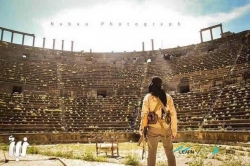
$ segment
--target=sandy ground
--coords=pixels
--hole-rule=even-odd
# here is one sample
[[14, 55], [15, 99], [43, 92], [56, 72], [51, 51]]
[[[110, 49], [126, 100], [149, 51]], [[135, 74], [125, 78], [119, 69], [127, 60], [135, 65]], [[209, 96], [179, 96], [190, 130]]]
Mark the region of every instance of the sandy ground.
[[[116, 166], [124, 166], [124, 164], [120, 164], [117, 162], [119, 162], [124, 158], [119, 158], [115, 159], [115, 158], [109, 160], [113, 163], [97, 162], [90, 162], [81, 160], [73, 159], [58, 158], [40, 155], [34, 155], [28, 154], [24, 157], [19, 157], [19, 161], [15, 161], [15, 157], [9, 157], [6, 151], [5, 154], [7, 159], [7, 163], [6, 161], [3, 153], [3, 150], [0, 156], [0, 166], [66, 166]], [[176, 154], [177, 166], [187, 166], [190, 159], [188, 159], [183, 155]], [[157, 154], [157, 162], [161, 164], [162, 166], [165, 159], [166, 162], [166, 158], [164, 152], [161, 152]], [[219, 165], [218, 161], [211, 159], [212, 160], [208, 160], [205, 162], [212, 161], [214, 165]], [[139, 161], [143, 164], [141, 165], [146, 165], [146, 159]], [[165, 165], [167, 165], [167, 164], [163, 164]]]
[[[19, 157], [19, 161], [14, 160], [17, 158], [13, 157], [9, 157], [7, 151], [4, 151], [0, 150], [0, 166], [121, 166], [125, 164], [120, 164], [124, 159], [124, 157], [128, 154], [128, 151], [125, 151], [121, 150], [120, 153], [120, 157], [114, 158], [110, 158], [108, 157], [109, 162], [90, 162], [78, 159], [70, 159], [53, 157], [40, 155], [28, 154], [24, 157]], [[181, 154], [177, 152], [175, 154], [176, 158], [177, 166], [188, 166], [192, 158], [188, 158], [186, 154]], [[162, 147], [158, 149], [157, 158], [157, 166], [167, 166], [166, 162], [167, 160], [163, 149]], [[212, 159], [209, 155], [211, 156], [213, 154], [209, 154], [208, 157], [209, 158], [205, 159], [203, 164], [209, 166], [223, 166], [226, 164], [224, 164], [220, 161], [216, 159]], [[141, 150], [130, 150], [129, 152], [131, 155], [135, 154], [139, 156], [141, 156]], [[250, 159], [249, 154], [246, 154], [245, 157], [247, 162], [250, 163]], [[140, 161], [141, 165], [145, 165], [146, 166], [146, 159], [142, 160], [140, 158]], [[226, 158], [226, 154], [222, 154], [225, 156]], [[237, 157], [237, 155], [236, 155], [232, 157]], [[241, 165], [236, 164], [239, 166]]]
[[45, 156], [39, 155], [32, 155], [28, 154], [24, 157], [20, 157], [19, 159], [21, 160], [17, 161], [16, 162], [15, 157], [12, 157], [6, 156], [8, 160], [6, 163], [3, 153], [1, 153], [0, 158], [0, 166], [121, 166], [125, 164], [108, 163], [100, 162], [89, 162], [81, 160], [71, 159], [58, 158]]

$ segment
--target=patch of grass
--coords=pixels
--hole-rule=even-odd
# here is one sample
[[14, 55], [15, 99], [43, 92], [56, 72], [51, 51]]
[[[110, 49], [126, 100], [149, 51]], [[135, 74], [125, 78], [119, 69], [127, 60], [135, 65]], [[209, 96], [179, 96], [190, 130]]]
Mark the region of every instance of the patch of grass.
[[43, 155], [50, 156], [54, 156], [54, 154], [51, 150], [47, 150], [41, 153]]
[[[80, 144], [82, 143], [74, 144], [63, 144], [41, 145], [33, 145], [27, 149], [27, 153], [32, 154], [41, 154], [43, 155], [60, 157], [90, 161], [101, 162], [112, 162], [129, 165], [138, 166], [142, 166], [143, 162], [145, 166], [145, 159], [141, 162], [141, 146], [137, 146], [137, 142], [130, 143], [119, 143], [120, 154], [123, 159], [115, 161], [104, 155], [96, 156], [95, 149], [96, 148], [94, 143], [90, 144]], [[220, 166], [231, 166], [235, 165], [240, 166], [250, 166], [244, 159], [250, 157], [250, 153], [246, 153], [246, 151], [250, 152], [250, 148], [244, 148], [244, 151], [237, 151], [240, 148], [235, 146], [230, 147], [231, 150], [236, 150], [237, 154], [226, 154], [226, 147], [222, 145], [206, 144], [203, 145], [194, 143], [186, 142], [179, 143], [174, 143], [174, 149], [183, 146], [184, 148], [189, 147], [196, 152], [193, 154], [185, 154], [186, 158], [190, 163], [186, 165], [195, 166], [213, 166], [207, 159], [213, 159], [217, 160], [221, 162]], [[156, 166], [167, 166], [166, 160], [157, 160]], [[9, 145], [5, 144], [0, 144], [0, 149], [8, 151]], [[219, 151], [216, 155], [212, 155], [212, 153], [215, 149], [217, 145], [219, 147]], [[159, 151], [164, 151], [162, 144], [158, 144]], [[236, 159], [237, 156], [243, 159]]]
[[39, 149], [37, 147], [33, 146], [29, 146], [27, 149], [27, 154], [39, 154]]
[[88, 161], [104, 162], [107, 162], [107, 158], [103, 156], [94, 156], [96, 155], [91, 152], [88, 151], [84, 153], [82, 157], [83, 160]]
[[204, 158], [202, 157], [197, 157], [193, 158], [189, 163], [189, 166], [213, 166], [211, 162], [205, 163], [204, 162]]
[[203, 165], [204, 161], [204, 158], [200, 157], [193, 157], [191, 161], [189, 162], [189, 166], [205, 166]]
[[69, 158], [73, 158], [73, 151], [71, 151], [73, 150], [69, 151], [65, 153], [64, 152], [64, 157]]
[[224, 161], [226, 162], [222, 163], [226, 166], [237, 166], [235, 165], [240, 166], [250, 166], [250, 162], [249, 164], [243, 157], [234, 157], [236, 156], [233, 157], [230, 159]]
[[76, 155], [78, 156], [73, 156], [72, 160], [73, 159], [82, 159], [82, 156]]
[[34, 154], [40, 154], [48, 156], [62, 157], [65, 158], [74, 158], [73, 153], [73, 151], [60, 151], [62, 150], [58, 151], [46, 150], [42, 152], [37, 151], [39, 152]]
[[205, 160], [209, 157], [206, 157], [209, 155], [209, 151], [206, 150], [212, 148], [210, 147], [204, 147], [204, 149], [202, 149], [198, 155], [198, 156], [194, 154], [189, 156], [192, 158], [190, 162], [189, 161], [189, 166], [212, 166], [212, 164], [213, 163], [209, 162], [205, 164]]
[[223, 161], [225, 160], [218, 155], [214, 155], [213, 158], [214, 159], [215, 159], [219, 161]]
[[63, 157], [63, 152], [62, 151], [58, 151], [56, 152], [55, 152], [53, 156], [59, 157]]
[[239, 149], [237, 150], [244, 151], [243, 147], [239, 147], [241, 148], [237, 148]]
[[180, 142], [176, 144], [173, 145], [177, 145], [173, 147], [185, 146], [183, 147], [189, 147], [187, 146], [193, 147], [197, 145], [197, 144], [190, 142]]
[[[27, 153], [32, 154], [40, 154], [48, 156], [52, 156], [59, 157], [75, 159], [80, 159], [88, 161], [107, 162], [107, 157], [103, 157], [96, 156], [92, 153], [91, 152], [95, 151], [95, 145], [87, 145], [89, 146], [83, 145], [70, 145], [70, 148], [69, 145], [64, 145], [58, 144], [60, 145], [42, 146], [32, 146], [27, 149]], [[78, 151], [85, 152], [87, 153], [79, 154], [80, 153], [74, 154], [74, 151]], [[4, 146], [0, 146], [3, 148], [8, 148], [8, 145]]]
[[95, 161], [95, 157], [93, 153], [89, 152], [88, 152], [84, 153], [84, 154], [82, 158], [83, 160], [88, 161]]
[[8, 151], [9, 149], [9, 145], [4, 144], [3, 143], [0, 147], [1, 150]]
[[167, 161], [157, 161], [156, 166], [167, 166], [169, 165], [165, 162]]
[[128, 142], [130, 143], [126, 142], [124, 143], [119, 143], [120, 148], [124, 149], [125, 150], [137, 149], [141, 147], [136, 145], [138, 144], [136, 143], [132, 143]]
[[135, 166], [139, 166], [140, 164], [139, 160], [139, 156], [136, 154], [130, 154], [126, 156], [125, 159], [124, 164], [129, 165]]
[[106, 157], [102, 156], [98, 157], [97, 158], [96, 156], [95, 161], [100, 162], [107, 162], [108, 161]]
[[238, 154], [241, 156], [245, 156], [245, 153], [241, 152]]

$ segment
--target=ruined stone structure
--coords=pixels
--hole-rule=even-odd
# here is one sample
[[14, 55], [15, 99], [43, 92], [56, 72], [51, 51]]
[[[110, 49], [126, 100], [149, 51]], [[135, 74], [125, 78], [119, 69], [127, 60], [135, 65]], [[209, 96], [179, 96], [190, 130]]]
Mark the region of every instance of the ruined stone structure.
[[[194, 45], [169, 49], [154, 50], [152, 39], [152, 51], [113, 53], [93, 53], [73, 52], [73, 40], [70, 51], [63, 51], [64, 43], [62, 41], [62, 50], [39, 48], [21, 45], [10, 42], [0, 41], [0, 139], [4, 140], [8, 138], [10, 134], [14, 134], [18, 137], [28, 136], [30, 142], [45, 143], [87, 142], [96, 135], [119, 135], [122, 141], [138, 141], [138, 133], [134, 132], [138, 129], [140, 118], [140, 109], [143, 97], [147, 92], [148, 84], [154, 75], [160, 76], [164, 81], [164, 87], [173, 97], [178, 114], [178, 141], [211, 142], [221, 141], [226, 143], [235, 141], [246, 142], [250, 140], [249, 128], [250, 124], [250, 99], [249, 64], [250, 32], [246, 31], [226, 37]], [[169, 59], [164, 59], [165, 54], [170, 55]], [[21, 33], [17, 31], [7, 30], [14, 33]], [[0, 28], [3, 34], [4, 28]], [[244, 43], [241, 42], [244, 36]], [[26, 33], [21, 34], [30, 35]]]
[[223, 37], [223, 33], [222, 24], [217, 24], [219, 25], [215, 25], [210, 27], [204, 28], [200, 30], [200, 34], [201, 42], [203, 42], [203, 37], [202, 32], [207, 30], [211, 30], [210, 31], [211, 40], [213, 40], [213, 35], [212, 30], [215, 28], [220, 27], [221, 35], [221, 37]]

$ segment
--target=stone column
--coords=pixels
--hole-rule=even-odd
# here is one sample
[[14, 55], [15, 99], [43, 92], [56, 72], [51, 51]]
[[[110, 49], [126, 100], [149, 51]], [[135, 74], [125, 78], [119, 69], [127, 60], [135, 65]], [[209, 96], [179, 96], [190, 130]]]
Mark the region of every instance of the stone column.
[[55, 39], [53, 39], [53, 51], [55, 48]]
[[43, 38], [43, 48], [45, 48], [45, 42], [46, 38]]
[[223, 32], [222, 25], [220, 25], [221, 35], [222, 38], [223, 36]]
[[152, 47], [152, 51], [154, 51], [154, 44], [153, 39], [151, 39]]
[[200, 32], [201, 44], [203, 41], [202, 30], [201, 32], [200, 30]]
[[14, 35], [12, 31], [11, 33], [11, 43], [13, 43], [13, 39]]
[[210, 28], [210, 32], [211, 40], [213, 40], [212, 28]]
[[64, 40], [62, 40], [62, 52], [64, 48]]
[[142, 50], [144, 53], [144, 42], [142, 42]]
[[33, 36], [33, 44], [32, 44], [34, 48], [35, 42], [35, 36]]
[[4, 30], [2, 28], [1, 31], [2, 29], [1, 36], [1, 41], [3, 41]]
[[71, 41], [71, 50], [73, 53], [73, 45], [74, 41]]
[[22, 40], [22, 45], [24, 45], [25, 35], [23, 35]]

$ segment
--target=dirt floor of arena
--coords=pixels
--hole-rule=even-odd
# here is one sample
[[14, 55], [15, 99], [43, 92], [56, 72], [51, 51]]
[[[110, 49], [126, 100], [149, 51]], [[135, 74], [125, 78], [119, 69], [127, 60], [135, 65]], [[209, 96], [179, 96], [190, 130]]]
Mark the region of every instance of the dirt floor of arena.
[[[26, 156], [17, 158], [20, 160], [16, 162], [16, 158], [8, 156], [8, 145], [2, 145], [0, 156], [0, 165], [7, 166], [55, 166], [109, 166], [132, 165], [139, 165], [141, 166], [146, 165], [146, 156], [142, 161], [141, 157], [142, 153], [142, 147], [137, 145], [137, 143], [119, 143], [119, 156], [111, 157], [109, 151], [107, 157], [105, 153], [96, 156], [94, 143], [84, 144], [77, 143], [79, 144], [65, 144], [43, 145], [33, 145], [29, 147]], [[175, 143], [174, 148], [177, 164], [177, 166], [225, 166], [250, 166], [250, 144], [245, 144], [245, 146], [237, 146], [219, 145], [207, 144], [183, 143]], [[167, 166], [166, 161], [167, 160], [161, 143], [159, 143], [157, 157], [157, 166]]]

